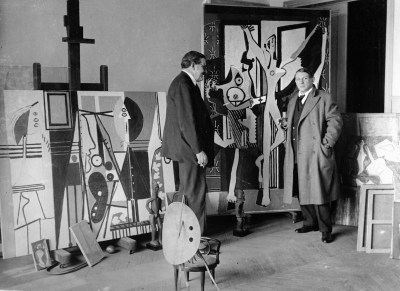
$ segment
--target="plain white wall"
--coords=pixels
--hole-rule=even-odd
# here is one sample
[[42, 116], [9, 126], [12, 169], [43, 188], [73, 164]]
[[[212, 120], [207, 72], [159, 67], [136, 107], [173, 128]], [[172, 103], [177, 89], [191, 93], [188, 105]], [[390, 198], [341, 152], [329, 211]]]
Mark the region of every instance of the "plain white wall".
[[[201, 51], [201, 34], [202, 0], [80, 0], [80, 23], [83, 28], [85, 38], [95, 38], [95, 44], [81, 44], [81, 82], [99, 82], [99, 65], [107, 65], [109, 69], [109, 90], [128, 91], [166, 91], [172, 79], [180, 71], [180, 61], [184, 53], [190, 50], [196, 50]], [[67, 0], [0, 0], [0, 65], [7, 65], [31, 66], [36, 61], [44, 67], [67, 67], [68, 63], [67, 52], [67, 43], [62, 42], [62, 37], [66, 37], [66, 29], [63, 23], [63, 17], [67, 12]]]
[[[109, 91], [166, 91], [171, 81], [180, 70], [180, 62], [183, 55], [190, 50], [201, 51], [201, 29], [203, 13], [203, 0], [80, 0], [80, 23], [83, 28], [85, 38], [95, 39], [95, 45], [81, 44], [81, 82], [99, 82], [99, 65], [107, 65], [109, 69]], [[62, 37], [66, 37], [66, 29], [63, 23], [63, 17], [67, 12], [67, 0], [0, 0], [0, 65], [21, 66], [30, 66], [36, 61], [44, 67], [68, 67], [67, 51], [67, 44], [61, 41]], [[248, 2], [274, 6], [283, 6], [283, 0], [239, 0], [239, 3]], [[234, 0], [218, 0], [219, 3], [224, 2], [234, 5]]]

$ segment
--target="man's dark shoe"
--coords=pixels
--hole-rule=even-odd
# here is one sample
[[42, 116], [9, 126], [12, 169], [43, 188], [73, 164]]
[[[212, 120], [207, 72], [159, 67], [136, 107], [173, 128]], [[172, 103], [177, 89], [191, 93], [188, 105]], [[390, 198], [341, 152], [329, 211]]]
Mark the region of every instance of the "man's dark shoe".
[[302, 226], [301, 228], [295, 229], [295, 232], [298, 233], [307, 233], [313, 231], [317, 231], [319, 230], [318, 227], [310, 226]]
[[322, 242], [325, 243], [329, 243], [333, 241], [333, 237], [331, 232], [322, 232]]

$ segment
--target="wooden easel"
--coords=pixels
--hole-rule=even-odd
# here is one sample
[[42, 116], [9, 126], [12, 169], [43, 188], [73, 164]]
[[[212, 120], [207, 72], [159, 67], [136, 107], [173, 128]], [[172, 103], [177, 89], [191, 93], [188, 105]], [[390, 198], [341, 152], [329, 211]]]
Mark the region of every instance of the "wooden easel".
[[100, 66], [100, 83], [81, 83], [80, 60], [80, 44], [86, 43], [87, 44], [94, 44], [96, 40], [92, 39], [83, 38], [83, 28], [80, 24], [79, 15], [79, 0], [67, 0], [67, 15], [64, 15], [64, 25], [67, 31], [67, 37], [63, 37], [62, 41], [68, 43], [68, 83], [47, 83], [41, 81], [41, 65], [37, 63], [33, 63], [34, 87], [35, 90], [67, 90], [75, 93], [71, 95], [76, 97], [76, 91], [108, 91], [108, 67], [104, 65]]
[[[108, 67], [104, 65], [100, 66], [100, 83], [81, 83], [80, 58], [80, 44], [94, 44], [96, 40], [92, 39], [83, 38], [83, 27], [80, 26], [79, 15], [79, 0], [67, 0], [67, 15], [64, 15], [64, 25], [67, 31], [67, 37], [63, 37], [62, 41], [68, 43], [68, 83], [64, 82], [42, 82], [42, 71], [40, 63], [33, 63], [33, 86], [34, 90], [54, 91], [69, 91], [70, 93], [72, 112], [72, 120], [75, 121], [78, 107], [77, 96], [77, 91], [108, 91]], [[68, 251], [62, 250], [55, 250], [55, 256], [56, 260], [65, 265], [69, 263], [71, 259], [71, 255]], [[73, 130], [66, 130], [65, 134], [73, 135]], [[56, 142], [59, 137], [52, 135], [52, 139]], [[56, 227], [60, 222], [56, 220]]]

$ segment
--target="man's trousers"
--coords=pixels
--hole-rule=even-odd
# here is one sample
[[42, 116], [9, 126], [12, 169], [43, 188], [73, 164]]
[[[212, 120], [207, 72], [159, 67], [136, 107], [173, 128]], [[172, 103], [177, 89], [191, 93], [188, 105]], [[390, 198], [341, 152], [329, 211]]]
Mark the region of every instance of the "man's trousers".
[[[321, 232], [332, 232], [332, 227], [331, 210], [330, 203], [320, 205], [312, 204], [302, 205], [300, 199], [299, 200], [300, 206], [303, 217], [303, 225], [311, 227], [318, 227]], [[299, 194], [298, 177], [297, 164], [295, 164], [293, 175], [293, 196], [298, 198]], [[309, 190], [312, 191], [312, 189]]]
[[179, 162], [179, 175], [180, 183], [178, 193], [179, 191], [179, 195], [185, 195], [188, 206], [192, 209], [200, 223], [201, 233], [203, 234], [205, 229], [206, 219], [206, 168], [202, 168], [197, 164], [195, 164], [191, 161], [187, 161], [183, 162]]

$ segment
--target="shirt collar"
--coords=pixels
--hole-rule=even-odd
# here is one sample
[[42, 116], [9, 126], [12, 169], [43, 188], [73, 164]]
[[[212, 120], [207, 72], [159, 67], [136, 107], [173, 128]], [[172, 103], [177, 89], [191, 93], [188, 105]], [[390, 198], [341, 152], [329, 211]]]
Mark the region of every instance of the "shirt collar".
[[190, 77], [192, 81], [195, 86], [197, 85], [197, 83], [195, 79], [191, 74], [184, 70], [181, 70], [184, 72]]
[[303, 99], [304, 98], [307, 98], [310, 92], [312, 91], [313, 87], [310, 88], [310, 89], [303, 94], [301, 94], [299, 90], [298, 95], [299, 96], [304, 95]]

